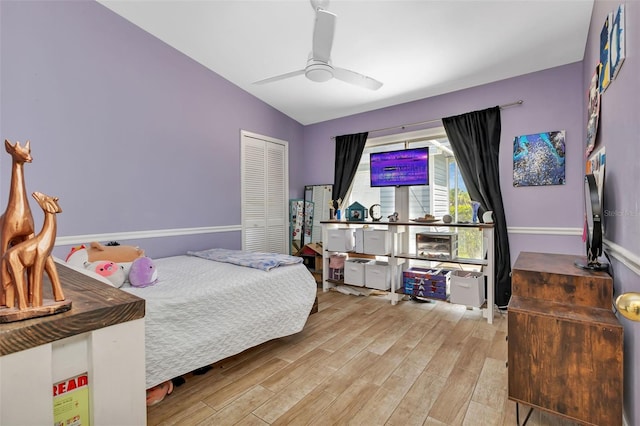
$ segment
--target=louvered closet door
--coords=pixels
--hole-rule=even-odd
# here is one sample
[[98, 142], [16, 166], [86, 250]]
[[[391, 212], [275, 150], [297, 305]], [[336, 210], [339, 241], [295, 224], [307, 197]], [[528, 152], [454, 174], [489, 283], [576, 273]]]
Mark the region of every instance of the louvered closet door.
[[288, 183], [288, 147], [286, 142], [242, 131], [241, 140], [242, 180], [242, 209], [243, 249], [250, 251], [263, 251], [281, 253], [288, 253], [288, 207], [287, 203]]

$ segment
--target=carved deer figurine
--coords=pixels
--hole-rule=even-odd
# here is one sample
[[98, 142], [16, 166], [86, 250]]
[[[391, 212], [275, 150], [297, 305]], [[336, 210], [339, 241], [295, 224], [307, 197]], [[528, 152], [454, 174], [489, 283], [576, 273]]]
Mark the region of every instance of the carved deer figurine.
[[24, 309], [28, 307], [27, 298], [25, 294], [27, 290], [27, 283], [25, 279], [25, 271], [29, 274], [28, 298], [33, 307], [39, 307], [43, 305], [42, 287], [43, 275], [46, 270], [52, 284], [54, 301], [63, 301], [64, 297], [60, 282], [51, 252], [54, 246], [57, 227], [56, 214], [62, 211], [58, 204], [58, 198], [50, 196], [34, 191], [33, 196], [44, 212], [44, 222], [41, 232], [32, 238], [21, 242], [9, 248], [3, 256], [3, 260], [8, 268], [2, 270], [2, 282], [12, 282], [5, 290], [7, 307], [14, 307], [15, 292], [18, 297], [18, 309]]
[[[7, 267], [3, 259], [3, 255], [9, 248], [12, 245], [33, 237], [34, 235], [34, 222], [26, 193], [23, 169], [23, 163], [32, 163], [32, 158], [30, 154], [30, 143], [28, 140], [23, 147], [17, 142], [13, 145], [7, 140], [5, 140], [5, 148], [12, 158], [12, 170], [9, 195], [7, 208], [4, 213], [0, 218], [0, 269], [4, 277]], [[0, 286], [0, 306], [5, 304], [3, 289], [9, 285], [9, 282], [3, 281]]]

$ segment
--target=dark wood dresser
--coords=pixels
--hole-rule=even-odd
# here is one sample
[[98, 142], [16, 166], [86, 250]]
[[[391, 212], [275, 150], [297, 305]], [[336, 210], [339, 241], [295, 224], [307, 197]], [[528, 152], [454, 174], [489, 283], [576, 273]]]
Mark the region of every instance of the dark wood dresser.
[[556, 414], [571, 420], [591, 425], [621, 425], [623, 392], [623, 329], [612, 310], [613, 281], [606, 272], [584, 270], [574, 265], [579, 256], [542, 253], [521, 252], [512, 270], [512, 295], [508, 308], [508, 397], [513, 401]]

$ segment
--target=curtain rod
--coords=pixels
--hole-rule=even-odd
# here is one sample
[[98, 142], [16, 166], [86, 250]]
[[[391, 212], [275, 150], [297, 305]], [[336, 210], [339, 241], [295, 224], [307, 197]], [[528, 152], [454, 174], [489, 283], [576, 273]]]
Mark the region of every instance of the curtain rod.
[[[368, 133], [380, 132], [389, 130], [398, 129], [404, 129], [407, 127], [429, 124], [434, 123], [441, 121], [441, 119], [432, 119], [430, 120], [424, 121], [395, 126], [379, 129], [369, 131]], [[517, 101], [506, 104], [500, 105], [499, 106], [500, 109], [508, 108], [509, 107], [523, 104], [524, 102], [522, 99]], [[331, 139], [335, 139], [334, 135]]]

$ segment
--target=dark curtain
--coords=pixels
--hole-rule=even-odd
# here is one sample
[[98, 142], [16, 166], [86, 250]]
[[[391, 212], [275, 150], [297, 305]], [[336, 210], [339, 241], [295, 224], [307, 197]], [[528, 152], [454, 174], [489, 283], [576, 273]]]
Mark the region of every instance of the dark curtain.
[[506, 221], [500, 188], [499, 167], [499, 154], [501, 129], [500, 108], [496, 106], [482, 111], [476, 111], [461, 115], [442, 119], [445, 129], [465, 184], [467, 188], [471, 199], [480, 203], [480, 211], [478, 215], [481, 219], [483, 211], [493, 211], [495, 226], [494, 230], [495, 252], [495, 290], [496, 304], [501, 308], [508, 304], [511, 294], [511, 278], [510, 255]]
[[334, 175], [333, 193], [334, 201], [340, 199], [344, 200], [348, 190], [354, 177], [362, 155], [366, 142], [368, 136], [368, 132], [355, 134], [336, 136]]

